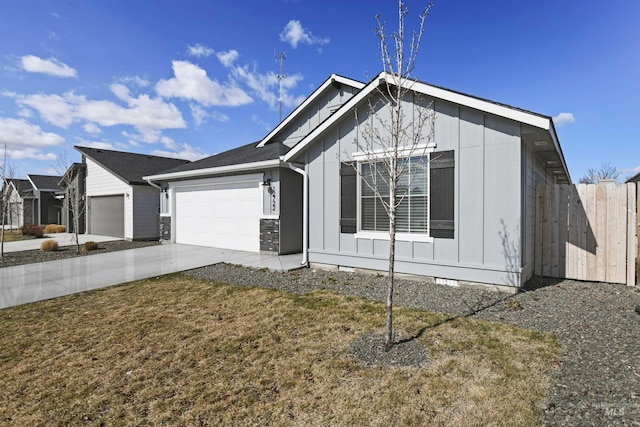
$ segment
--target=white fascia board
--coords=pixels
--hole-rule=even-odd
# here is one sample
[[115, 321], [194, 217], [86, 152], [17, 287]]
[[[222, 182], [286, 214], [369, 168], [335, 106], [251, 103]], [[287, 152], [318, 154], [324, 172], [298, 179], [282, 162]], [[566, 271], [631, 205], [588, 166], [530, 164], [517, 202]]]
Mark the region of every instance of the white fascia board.
[[225, 173], [249, 171], [282, 166], [280, 159], [275, 159], [271, 160], [235, 165], [223, 166], [210, 168], [185, 171], [154, 175], [142, 177], [144, 180], [161, 181], [174, 179], [195, 178], [209, 175], [213, 175]]
[[549, 132], [555, 148], [561, 160], [563, 168], [565, 172], [570, 183], [571, 183], [571, 179], [566, 161], [555, 130], [555, 127], [552, 122], [550, 127]]
[[325, 90], [334, 82], [353, 87], [359, 90], [363, 88], [365, 84], [357, 81], [333, 74], [326, 81], [307, 98], [288, 116], [258, 144], [257, 147], [262, 147], [268, 143], [270, 139], [274, 136], [296, 117], [301, 112], [317, 98], [324, 93]]
[[410, 82], [411, 89], [423, 94], [439, 99], [445, 100], [457, 104], [498, 116], [513, 120], [546, 130], [550, 128], [550, 119], [546, 117], [501, 105], [459, 93], [436, 87], [420, 82]]
[[[550, 118], [493, 103], [466, 95], [429, 85], [421, 82], [405, 80], [409, 89], [435, 98], [440, 99], [519, 122], [549, 131], [552, 125]], [[383, 82], [394, 84], [393, 77], [383, 71], [355, 96], [342, 106], [339, 111], [335, 113], [327, 120], [305, 137], [291, 150], [285, 155], [284, 160], [288, 162], [307, 146], [313, 139], [321, 134], [331, 126], [347, 112], [368, 96]]]

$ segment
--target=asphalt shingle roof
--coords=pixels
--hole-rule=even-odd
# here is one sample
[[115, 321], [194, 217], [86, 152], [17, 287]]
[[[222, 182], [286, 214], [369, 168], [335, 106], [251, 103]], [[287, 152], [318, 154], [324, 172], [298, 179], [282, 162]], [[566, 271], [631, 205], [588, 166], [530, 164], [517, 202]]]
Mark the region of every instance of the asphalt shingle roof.
[[279, 142], [271, 143], [259, 148], [255, 148], [259, 141], [233, 149], [193, 162], [176, 167], [172, 169], [163, 171], [163, 173], [170, 173], [212, 168], [226, 166], [237, 165], [277, 159], [288, 152], [291, 148]]
[[32, 192], [33, 188], [30, 181], [26, 179], [9, 179], [8, 181], [12, 182], [19, 194], [23, 194], [26, 192]]
[[62, 178], [61, 176], [37, 175], [29, 174], [28, 176], [31, 181], [35, 187], [39, 190], [53, 190], [57, 191], [62, 189], [58, 184]]
[[142, 177], [156, 174], [180, 165], [190, 164], [188, 160], [179, 159], [109, 150], [75, 146], [74, 148], [88, 157], [113, 174], [129, 184], [148, 184]]

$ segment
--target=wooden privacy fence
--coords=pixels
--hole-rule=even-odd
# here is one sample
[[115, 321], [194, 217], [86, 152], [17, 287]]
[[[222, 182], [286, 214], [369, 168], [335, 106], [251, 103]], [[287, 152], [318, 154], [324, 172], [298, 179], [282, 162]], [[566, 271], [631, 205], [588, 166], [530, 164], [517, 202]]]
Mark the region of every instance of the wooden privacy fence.
[[596, 185], [590, 184], [566, 185], [539, 185], [536, 190], [536, 217], [534, 273], [541, 276], [603, 282], [620, 283], [634, 286], [636, 277], [637, 213], [638, 194], [635, 183], [621, 184], [607, 182]]

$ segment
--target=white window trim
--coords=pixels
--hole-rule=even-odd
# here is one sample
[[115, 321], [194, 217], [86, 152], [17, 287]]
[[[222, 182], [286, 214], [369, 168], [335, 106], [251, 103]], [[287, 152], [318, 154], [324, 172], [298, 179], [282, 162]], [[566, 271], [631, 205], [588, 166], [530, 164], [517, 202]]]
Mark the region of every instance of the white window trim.
[[[384, 150], [379, 150], [370, 155], [363, 153], [353, 153], [354, 161], [357, 155], [362, 159], [357, 161], [358, 173], [358, 181], [356, 190], [357, 198], [357, 232], [353, 235], [355, 239], [384, 240], [390, 240], [389, 231], [378, 231], [362, 230], [361, 217], [362, 196], [361, 191], [362, 186], [361, 182], [362, 178], [361, 165], [363, 163], [373, 162], [384, 157]], [[428, 233], [416, 233], [396, 232], [396, 241], [420, 242], [433, 243], [434, 239], [430, 234], [430, 228]], [[399, 152], [409, 154], [425, 150], [421, 153], [428, 155], [433, 152], [435, 148], [435, 144], [429, 144], [416, 147], [412, 150], [406, 149]], [[428, 188], [427, 209], [430, 210], [431, 196], [431, 181], [429, 178], [428, 183]], [[414, 155], [413, 157], [417, 157], [420, 155]], [[409, 156], [401, 156], [405, 158]]]
[[[396, 241], [419, 242], [433, 243], [434, 238], [425, 234], [421, 233], [404, 233], [396, 232]], [[355, 239], [382, 240], [390, 240], [389, 232], [385, 231], [375, 232], [377, 231], [363, 231], [359, 229], [357, 233], [353, 234]], [[360, 225], [360, 221], [358, 221], [358, 228]]]
[[[430, 154], [435, 150], [436, 146], [435, 142], [430, 142], [432, 143], [418, 145], [414, 147], [407, 147], [399, 149], [398, 154], [398, 158], [415, 157], [419, 156], [422, 154]], [[358, 162], [370, 162], [387, 157], [391, 157], [392, 152], [391, 150], [379, 149], [380, 150], [375, 150], [369, 153], [359, 152], [352, 153], [352, 160]]]

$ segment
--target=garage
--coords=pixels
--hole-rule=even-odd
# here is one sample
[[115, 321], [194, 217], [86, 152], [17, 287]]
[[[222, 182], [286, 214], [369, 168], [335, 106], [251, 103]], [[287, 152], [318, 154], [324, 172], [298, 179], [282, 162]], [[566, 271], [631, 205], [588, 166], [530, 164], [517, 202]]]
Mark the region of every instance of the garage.
[[117, 195], [115, 196], [109, 196], [93, 197], [89, 198], [89, 232], [92, 234], [124, 238], [124, 195]]
[[259, 221], [262, 211], [262, 194], [259, 181], [252, 180], [243, 182], [226, 182], [196, 186], [180, 187], [176, 189], [175, 198], [175, 239], [177, 243], [258, 252], [260, 248], [259, 241]]

